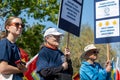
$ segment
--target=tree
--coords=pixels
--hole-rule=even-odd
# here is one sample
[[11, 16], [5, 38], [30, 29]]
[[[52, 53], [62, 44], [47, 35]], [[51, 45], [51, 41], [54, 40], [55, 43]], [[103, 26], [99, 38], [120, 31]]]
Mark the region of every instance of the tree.
[[[77, 37], [71, 34], [70, 35], [69, 49], [71, 50], [71, 60], [72, 58], [74, 72], [78, 72], [81, 64], [81, 59], [82, 61], [81, 57], [80, 57], [83, 52], [85, 46], [89, 44], [94, 43], [94, 36], [93, 31], [90, 26], [86, 24], [87, 25], [82, 25], [81, 33], [80, 37]], [[98, 60], [98, 61], [104, 68], [105, 61], [107, 60], [106, 57], [106, 45], [104, 44], [96, 44], [97, 47], [100, 48], [100, 52]], [[59, 46], [63, 49], [62, 50], [66, 47], [67, 39], [67, 35], [66, 33], [62, 41], [62, 44], [61, 45], [63, 46]], [[111, 57], [115, 55], [115, 52], [111, 49], [110, 48], [110, 53]]]
[[[24, 16], [29, 18], [33, 18], [39, 20], [40, 22], [45, 21], [51, 21], [55, 23], [57, 23], [58, 17], [59, 8], [59, 4], [60, 0], [3, 0], [1, 1], [0, 2], [0, 14], [1, 18], [4, 18], [12, 15], [17, 16], [21, 15], [21, 14], [25, 13]], [[24, 18], [23, 16], [22, 18]]]
[[18, 38], [17, 42], [18, 46], [22, 48], [27, 52], [28, 52], [29, 56], [32, 57], [36, 54], [38, 53], [40, 45], [43, 43], [43, 37], [42, 32], [44, 28], [43, 26], [39, 25], [35, 25], [32, 27], [28, 27], [26, 31], [23, 31], [23, 32], [20, 38]]
[[[38, 20], [38, 23], [31, 26], [29, 25], [26, 28], [23, 32], [23, 33], [20, 38], [19, 38], [17, 42], [18, 46], [22, 48], [29, 53], [30, 57], [34, 56], [39, 50], [39, 47], [40, 45], [43, 41], [43, 37], [41, 33], [45, 27], [46, 26], [40, 25], [42, 21], [43, 22], [50, 21], [56, 24], [57, 24], [58, 19], [59, 5], [60, 0], [0, 0], [0, 19], [2, 20], [6, 20], [4, 19], [10, 16], [18, 16], [22, 17], [22, 18], [26, 24], [27, 22], [27, 19], [33, 18], [33, 22], [35, 22], [35, 20]], [[29, 21], [28, 23], [29, 24]]]

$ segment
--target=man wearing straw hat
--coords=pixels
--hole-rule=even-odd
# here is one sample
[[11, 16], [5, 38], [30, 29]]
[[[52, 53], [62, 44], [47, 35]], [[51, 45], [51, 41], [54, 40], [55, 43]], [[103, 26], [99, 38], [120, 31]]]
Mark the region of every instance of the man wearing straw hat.
[[97, 58], [98, 52], [99, 54], [99, 49], [97, 48], [96, 47], [94, 44], [90, 44], [88, 45], [84, 48], [84, 52], [81, 56], [81, 58], [85, 59], [84, 60], [81, 65], [80, 69], [79, 73], [80, 71], [80, 80], [110, 80], [110, 72], [112, 67], [111, 66], [110, 61], [107, 61], [106, 64], [106, 68], [102, 68], [99, 63], [95, 62], [95, 61]]
[[60, 32], [55, 28], [50, 28], [46, 30], [44, 34], [44, 39], [45, 41], [43, 46], [39, 52], [37, 63], [37, 71], [40, 75], [40, 80], [72, 80], [73, 69], [72, 68], [70, 57], [70, 53], [69, 49], [66, 48], [65, 51], [65, 53], [61, 52], [58, 48], [58, 47], [60, 43], [60, 39], [63, 34]]

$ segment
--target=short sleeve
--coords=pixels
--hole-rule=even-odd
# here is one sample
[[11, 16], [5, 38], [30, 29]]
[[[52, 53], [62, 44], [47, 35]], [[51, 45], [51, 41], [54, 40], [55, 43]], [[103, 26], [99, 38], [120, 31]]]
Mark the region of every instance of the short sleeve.
[[0, 43], [0, 61], [5, 61], [9, 62], [10, 61], [11, 51], [9, 47], [8, 46], [7, 42], [5, 40], [1, 40]]

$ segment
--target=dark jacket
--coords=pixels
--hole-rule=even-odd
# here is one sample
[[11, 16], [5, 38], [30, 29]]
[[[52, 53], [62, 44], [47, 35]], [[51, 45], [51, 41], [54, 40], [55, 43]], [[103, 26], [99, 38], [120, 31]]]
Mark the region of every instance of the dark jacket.
[[[40, 75], [40, 79], [43, 80], [72, 80], [73, 71], [72, 64], [71, 60], [67, 60], [68, 64], [68, 69], [64, 71], [62, 65], [62, 64], [64, 61], [64, 54], [59, 50], [58, 49], [56, 50], [51, 49], [47, 47], [44, 47], [40, 50], [37, 63], [37, 71]], [[66, 78], [71, 78], [69, 79], [64, 79]]]

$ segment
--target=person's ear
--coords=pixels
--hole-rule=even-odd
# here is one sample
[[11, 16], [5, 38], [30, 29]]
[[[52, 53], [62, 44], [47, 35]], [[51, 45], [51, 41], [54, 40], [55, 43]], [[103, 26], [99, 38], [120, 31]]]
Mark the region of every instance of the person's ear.
[[8, 32], [9, 30], [9, 26], [6, 26], [5, 28]]

